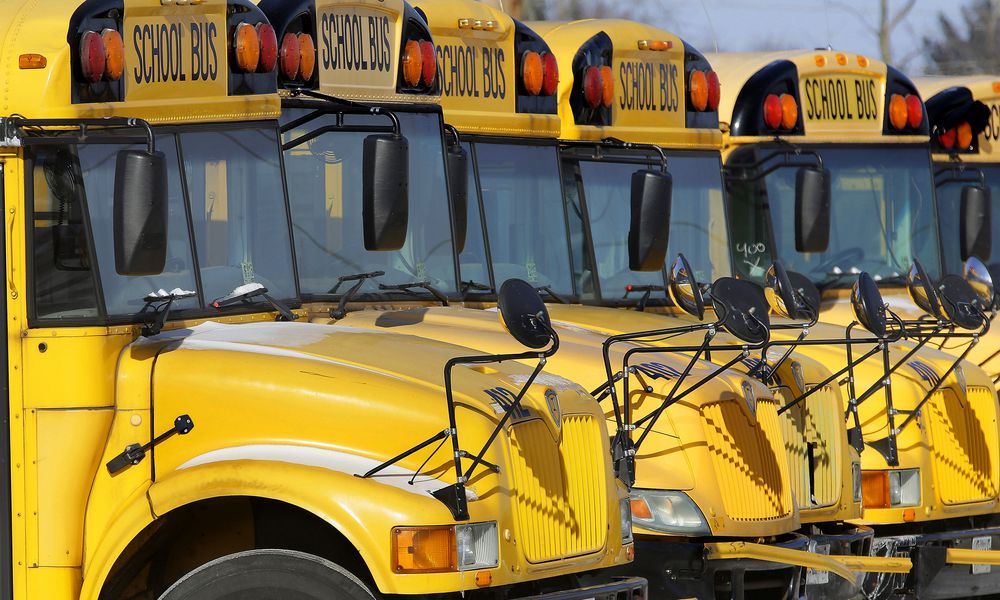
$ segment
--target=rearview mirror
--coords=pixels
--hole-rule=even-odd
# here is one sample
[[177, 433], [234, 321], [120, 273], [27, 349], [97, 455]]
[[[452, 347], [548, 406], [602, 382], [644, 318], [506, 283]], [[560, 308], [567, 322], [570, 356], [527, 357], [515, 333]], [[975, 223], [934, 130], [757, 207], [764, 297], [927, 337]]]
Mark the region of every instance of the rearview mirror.
[[971, 285], [964, 279], [957, 275], [951, 274], [944, 277], [939, 284], [940, 298], [943, 313], [948, 317], [948, 321], [960, 328], [968, 330], [978, 329], [983, 323], [981, 314], [978, 308], [979, 297]]
[[794, 320], [811, 320], [818, 312], [820, 301], [820, 293], [814, 284], [806, 277], [799, 273], [786, 271], [780, 261], [775, 261], [769, 269], [765, 277], [766, 285], [764, 289], [766, 298], [771, 310], [780, 316]]
[[880, 338], [884, 337], [886, 332], [886, 314], [883, 300], [877, 285], [868, 273], [862, 271], [852, 289], [851, 300], [856, 319], [870, 332]]
[[447, 152], [447, 164], [453, 221], [454, 223], [455, 251], [460, 254], [464, 249], [467, 237], [468, 217], [468, 154], [461, 145], [449, 145]]
[[973, 185], [962, 187], [960, 210], [960, 235], [961, 257], [963, 261], [971, 257], [988, 258], [991, 253], [991, 193], [989, 188]]
[[687, 313], [701, 320], [704, 316], [704, 299], [698, 282], [690, 265], [683, 254], [679, 254], [672, 264], [668, 279], [668, 292], [673, 303]]
[[948, 320], [947, 316], [942, 311], [938, 296], [933, 284], [919, 260], [915, 259], [907, 275], [907, 288], [910, 296], [914, 303], [925, 312], [936, 319]]
[[501, 285], [497, 300], [500, 320], [505, 329], [521, 344], [532, 349], [544, 348], [552, 340], [551, 325], [545, 304], [535, 288], [523, 280], [517, 279], [509, 279]]
[[667, 249], [672, 191], [672, 178], [668, 173], [649, 170], [640, 170], [632, 174], [631, 189], [631, 220], [628, 238], [629, 254], [629, 268], [634, 271], [656, 271], [662, 269]]
[[795, 223], [795, 243], [797, 252], [823, 252], [828, 249], [829, 240], [831, 207], [831, 179], [828, 170], [811, 167], [800, 167], [796, 174]]
[[116, 270], [118, 274], [130, 276], [161, 274], [166, 263], [168, 210], [166, 158], [163, 153], [134, 150], [123, 150], [117, 154], [113, 208], [113, 227]]
[[401, 249], [405, 242], [408, 224], [408, 140], [404, 137], [392, 134], [379, 134], [366, 137], [363, 144], [363, 202], [362, 211], [365, 249], [369, 251], [393, 251]]
[[993, 278], [987, 266], [980, 260], [973, 255], [966, 260], [963, 270], [964, 279], [970, 284], [979, 299], [980, 307], [985, 311], [991, 310], [995, 305], [995, 290]]
[[741, 340], [753, 344], [760, 344], [766, 342], [769, 336], [769, 327], [768, 304], [760, 287], [754, 283], [729, 277], [722, 277], [712, 285], [711, 298], [715, 311], [721, 322], [722, 328]]

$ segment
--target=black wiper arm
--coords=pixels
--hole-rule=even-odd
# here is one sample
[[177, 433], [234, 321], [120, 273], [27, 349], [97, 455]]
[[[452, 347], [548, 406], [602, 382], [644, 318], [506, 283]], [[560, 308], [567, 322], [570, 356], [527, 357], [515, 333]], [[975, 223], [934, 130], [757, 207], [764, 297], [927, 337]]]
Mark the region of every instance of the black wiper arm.
[[147, 321], [142, 325], [141, 333], [145, 338], [159, 334], [165, 324], [174, 301], [196, 296], [197, 292], [176, 288], [168, 293], [162, 289], [147, 295], [144, 299], [145, 305], [140, 312], [148, 314]]
[[470, 279], [469, 281], [462, 281], [460, 284], [460, 290], [463, 295], [470, 290], [484, 292], [495, 292], [494, 288], [488, 285], [480, 283]]
[[253, 299], [259, 297], [266, 301], [273, 309], [279, 313], [277, 320], [282, 321], [294, 321], [297, 317], [286, 305], [269, 295], [267, 289], [262, 284], [254, 282], [237, 287], [229, 294], [212, 301], [211, 306], [219, 311], [226, 307], [241, 304], [251, 304]]
[[344, 282], [355, 281], [356, 283], [341, 296], [337, 307], [330, 310], [330, 317], [336, 319], [342, 319], [346, 314], [346, 305], [357, 293], [367, 280], [385, 275], [384, 271], [374, 271], [338, 277], [337, 283], [328, 292], [328, 294], [336, 294], [337, 291]]
[[557, 302], [561, 304], [569, 304], [569, 301], [560, 295], [555, 292], [550, 285], [545, 285], [534, 288], [537, 292], [545, 292], [552, 298]]
[[424, 289], [430, 293], [445, 307], [449, 306], [449, 301], [445, 294], [430, 284], [430, 281], [413, 282], [397, 284], [379, 284], [379, 289], [387, 291], [401, 291], [413, 294], [413, 289]]
[[640, 298], [637, 305], [637, 311], [643, 312], [650, 297], [651, 293], [655, 291], [659, 292], [661, 291], [665, 292], [666, 290], [664, 286], [656, 285], [634, 285], [630, 284], [625, 287], [625, 293], [621, 299], [627, 299], [630, 293], [637, 292], [642, 292], [643, 294]]

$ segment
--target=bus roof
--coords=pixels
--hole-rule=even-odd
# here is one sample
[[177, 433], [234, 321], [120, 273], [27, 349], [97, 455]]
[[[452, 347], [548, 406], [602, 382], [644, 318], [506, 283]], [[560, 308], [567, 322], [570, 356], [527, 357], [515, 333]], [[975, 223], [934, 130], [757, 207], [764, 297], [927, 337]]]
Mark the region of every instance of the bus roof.
[[[985, 74], [981, 75], [950, 77], [921, 77], [914, 80], [927, 102], [932, 130], [935, 135], [932, 139], [932, 150], [935, 161], [948, 161], [953, 156], [960, 156], [963, 162], [1000, 162], [1000, 145], [997, 141], [1000, 136], [1000, 76]], [[948, 130], [954, 128], [960, 123], [952, 122], [971, 123], [970, 127], [970, 143], [960, 149], [956, 133]], [[986, 106], [976, 117], [967, 112], [975, 101]], [[950, 148], [946, 148], [942, 140], [943, 134], [950, 134], [951, 138], [948, 142]]]
[[[693, 72], [698, 71], [700, 99], [708, 104], [707, 86], [712, 68], [700, 53], [674, 34], [647, 24], [618, 19], [589, 19], [570, 22], [539, 22], [531, 24], [552, 48], [558, 58], [560, 74], [559, 105], [562, 138], [569, 140], [598, 140], [611, 137], [628, 142], [683, 148], [720, 148], [722, 141], [716, 111], [706, 104], [697, 109], [689, 92]], [[592, 108], [587, 105], [587, 87], [595, 78], [588, 73], [593, 67], [602, 68], [601, 84], [605, 86], [604, 105]]]
[[[438, 49], [442, 96], [441, 100], [445, 121], [463, 133], [506, 136], [558, 137], [559, 127], [555, 97], [544, 93], [544, 69], [542, 58], [549, 51], [547, 46], [533, 30], [489, 4], [468, 0], [417, 0], [413, 3], [426, 17]], [[531, 56], [532, 66], [528, 67], [530, 81], [524, 80], [528, 52], [538, 56]], [[537, 83], [538, 89], [529, 89]]]
[[[708, 54], [708, 57], [723, 83], [719, 114], [722, 127], [730, 142], [749, 142], [778, 137], [797, 139], [807, 136], [809, 141], [838, 142], [926, 142], [928, 138], [927, 118], [915, 86], [905, 75], [883, 62], [858, 54], [828, 50], [809, 50], [802, 49], [777, 52]], [[773, 115], [777, 126], [771, 125], [766, 118]], [[765, 104], [772, 103], [771, 113]]]
[[[197, 122], [275, 118], [280, 113], [274, 73], [257, 72], [259, 61], [246, 73], [230, 56], [228, 36], [243, 24], [266, 23], [266, 18], [246, 0], [204, 0], [199, 4], [163, 6], [160, 0], [7, 0], [0, 3], [0, 66], [4, 75], [0, 80], [0, 115], [20, 115], [30, 119], [73, 119], [118, 116], [140, 118], [152, 122]], [[244, 11], [227, 10], [236, 4]]]

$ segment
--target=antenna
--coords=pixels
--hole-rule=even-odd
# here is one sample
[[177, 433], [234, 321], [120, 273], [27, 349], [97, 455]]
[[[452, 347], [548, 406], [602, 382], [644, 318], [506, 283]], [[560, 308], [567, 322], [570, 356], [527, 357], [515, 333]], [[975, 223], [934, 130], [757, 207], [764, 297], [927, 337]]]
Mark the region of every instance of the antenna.
[[705, 14], [712, 36], [713, 43], [716, 54], [719, 52], [718, 38], [711, 17], [704, 0], [700, 0], [701, 6]]

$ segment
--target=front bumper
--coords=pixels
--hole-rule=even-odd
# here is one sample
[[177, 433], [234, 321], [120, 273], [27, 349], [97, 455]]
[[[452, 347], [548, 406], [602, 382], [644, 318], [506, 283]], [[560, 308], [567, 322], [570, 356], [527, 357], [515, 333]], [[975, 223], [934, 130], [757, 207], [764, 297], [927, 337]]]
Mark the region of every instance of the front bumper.
[[855, 598], [861, 589], [867, 573], [908, 573], [912, 567], [909, 558], [882, 557], [870, 556], [874, 532], [870, 527], [845, 523], [825, 523], [810, 525], [803, 533], [809, 537], [809, 547], [811, 551], [827, 555], [855, 573], [854, 579], [850, 581], [840, 577], [832, 577], [829, 572], [812, 569], [807, 570], [805, 581], [806, 597], [812, 600], [835, 600]]
[[876, 537], [873, 543], [873, 555], [884, 556], [910, 557], [913, 566], [910, 574], [869, 574], [865, 579], [864, 588], [871, 598], [915, 597], [922, 599], [966, 598], [1000, 594], [1000, 515], [991, 515], [984, 519], [962, 519], [960, 525], [967, 528], [930, 532], [914, 527], [912, 533], [900, 531], [895, 526], [888, 532], [876, 527]]
[[852, 571], [833, 558], [809, 552], [809, 538], [792, 533], [771, 544], [762, 544], [744, 541], [674, 541], [668, 538], [657, 537], [641, 538], [636, 540], [636, 559], [633, 564], [615, 568], [614, 573], [638, 575], [649, 580], [650, 598], [694, 597], [699, 598], [713, 598], [722, 597], [740, 600], [748, 596], [787, 599], [797, 598], [806, 568], [828, 571], [832, 577], [854, 581], [856, 576]]
[[647, 581], [639, 577], [626, 577], [624, 578], [616, 578], [613, 582], [609, 583], [583, 587], [578, 589], [554, 592], [524, 598], [523, 600], [645, 600], [649, 598]]

